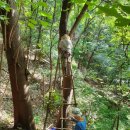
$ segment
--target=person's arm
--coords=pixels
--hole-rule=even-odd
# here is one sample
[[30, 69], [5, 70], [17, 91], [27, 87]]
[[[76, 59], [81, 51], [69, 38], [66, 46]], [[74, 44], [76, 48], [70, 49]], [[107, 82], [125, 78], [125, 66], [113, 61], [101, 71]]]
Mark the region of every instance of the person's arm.
[[79, 122], [73, 117], [71, 117], [71, 121], [76, 122], [74, 123]]
[[73, 116], [69, 116], [71, 117], [68, 117], [68, 120], [75, 122], [75, 123], [78, 122]]

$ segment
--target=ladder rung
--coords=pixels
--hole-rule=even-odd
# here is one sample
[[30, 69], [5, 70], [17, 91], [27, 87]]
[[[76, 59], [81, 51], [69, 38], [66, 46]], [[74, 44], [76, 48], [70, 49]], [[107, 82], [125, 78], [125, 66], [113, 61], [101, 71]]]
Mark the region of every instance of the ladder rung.
[[77, 89], [75, 88], [69, 88], [59, 87], [62, 89]]
[[60, 89], [74, 89], [72, 88], [63, 88], [63, 87]]
[[64, 103], [62, 104], [69, 105], [77, 105], [73, 103], [72, 104]]
[[59, 118], [62, 120], [67, 120], [69, 118]]
[[62, 129], [73, 130], [70, 128], [55, 128], [58, 129], [62, 130]]

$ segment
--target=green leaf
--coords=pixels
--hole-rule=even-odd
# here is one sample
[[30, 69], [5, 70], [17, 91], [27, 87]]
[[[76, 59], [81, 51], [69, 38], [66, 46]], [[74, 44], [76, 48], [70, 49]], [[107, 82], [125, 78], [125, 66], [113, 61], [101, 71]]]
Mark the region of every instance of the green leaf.
[[0, 8], [5, 8], [6, 4], [6, 2], [4, 2], [0, 1]]
[[81, 4], [86, 2], [86, 0], [71, 0], [72, 3], [76, 3]]
[[29, 17], [33, 14], [32, 13], [28, 11], [23, 14], [27, 17]]
[[6, 2], [4, 2], [0, 1], [0, 7], [1, 9], [5, 9], [6, 11], [10, 11], [11, 8], [10, 8]]
[[29, 19], [29, 23], [30, 22], [35, 25], [37, 24], [37, 21], [33, 19]]
[[35, 25], [34, 27], [34, 23], [33, 25], [30, 21], [28, 24], [28, 26], [33, 29], [34, 29]]
[[123, 11], [129, 14], [130, 14], [130, 6], [124, 5], [119, 4], [121, 5], [119, 5]]
[[52, 15], [48, 13], [44, 12], [39, 12], [39, 15], [45, 17], [49, 18], [47, 19], [52, 19]]
[[39, 1], [41, 2], [37, 2], [37, 5], [45, 7], [49, 7], [48, 6], [46, 2]]
[[115, 25], [118, 26], [129, 26], [130, 24], [130, 19], [124, 18], [118, 18], [117, 20], [116, 18]]
[[9, 19], [4, 15], [0, 15], [0, 20], [2, 20], [3, 21]]
[[42, 48], [42, 44], [40, 43], [37, 44], [38, 48]]
[[34, 119], [35, 123], [38, 124], [40, 123], [40, 117], [39, 116], [35, 116]]
[[45, 27], [48, 27], [49, 25], [49, 23], [45, 21], [40, 21], [40, 24]]
[[86, 12], [85, 15], [87, 18], [92, 18], [92, 17], [90, 13]]
[[117, 18], [122, 18], [122, 17], [117, 11], [114, 7], [104, 6], [105, 7], [99, 6], [98, 8], [107, 15], [110, 16], [115, 16]]

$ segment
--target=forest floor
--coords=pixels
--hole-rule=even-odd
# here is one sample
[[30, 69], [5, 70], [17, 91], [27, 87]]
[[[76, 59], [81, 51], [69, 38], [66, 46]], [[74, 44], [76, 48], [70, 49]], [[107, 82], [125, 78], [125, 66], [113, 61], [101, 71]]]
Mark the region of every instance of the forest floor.
[[12, 98], [11, 91], [9, 83], [8, 84], [6, 79], [5, 81], [5, 77], [2, 77], [2, 82], [0, 84], [1, 88], [0, 86], [0, 130], [10, 130], [11, 127], [13, 127], [13, 111]]

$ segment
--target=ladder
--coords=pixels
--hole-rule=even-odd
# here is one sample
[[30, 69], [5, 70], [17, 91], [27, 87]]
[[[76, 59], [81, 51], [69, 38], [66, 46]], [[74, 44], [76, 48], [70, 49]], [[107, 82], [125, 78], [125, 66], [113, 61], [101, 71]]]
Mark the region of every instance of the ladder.
[[[64, 122], [68, 122], [66, 120], [68, 119], [63, 117], [65, 116], [65, 117], [68, 115], [63, 115], [64, 110], [64, 106], [66, 108], [66, 112], [67, 114], [68, 107], [72, 105], [73, 106], [77, 106], [75, 94], [75, 90], [74, 86], [73, 77], [72, 73], [71, 64], [70, 64], [68, 69], [69, 69], [70, 72], [63, 75], [63, 80], [66, 78], [70, 78], [71, 82], [71, 86], [69, 89], [66, 85], [65, 87], [62, 80], [60, 87], [61, 86], [60, 90], [61, 89], [62, 98], [61, 113], [60, 118], [61, 124], [61, 128], [55, 128], [57, 129], [64, 130], [65, 129], [69, 130], [69, 128], [64, 128]], [[68, 99], [64, 101], [65, 91], [68, 91], [69, 93], [69, 98]], [[61, 70], [61, 64], [64, 64], [60, 62], [59, 63], [59, 70]], [[74, 103], [71, 103], [71, 99], [73, 98], [74, 99]], [[66, 66], [68, 67], [68, 61]], [[67, 73], [68, 71], [68, 70], [66, 70]]]

